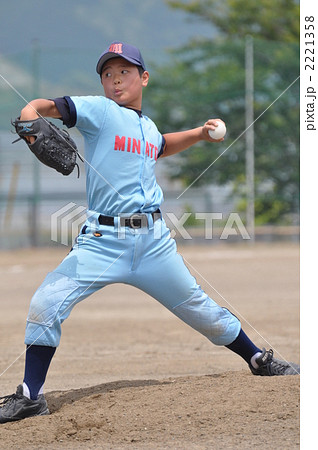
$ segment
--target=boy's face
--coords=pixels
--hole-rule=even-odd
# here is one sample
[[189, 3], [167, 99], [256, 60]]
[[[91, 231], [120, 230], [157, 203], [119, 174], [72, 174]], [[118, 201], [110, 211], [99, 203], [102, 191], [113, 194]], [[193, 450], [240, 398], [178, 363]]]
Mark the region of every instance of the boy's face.
[[105, 63], [101, 76], [101, 82], [103, 86], [106, 97], [116, 102], [118, 105], [140, 110], [142, 106], [142, 88], [148, 85], [149, 73], [146, 71], [140, 76], [137, 66], [120, 57], [111, 59]]

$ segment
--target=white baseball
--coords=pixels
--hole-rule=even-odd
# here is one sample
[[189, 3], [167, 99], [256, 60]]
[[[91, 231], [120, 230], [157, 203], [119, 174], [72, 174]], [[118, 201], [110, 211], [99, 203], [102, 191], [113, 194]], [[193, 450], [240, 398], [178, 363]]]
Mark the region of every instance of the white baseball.
[[224, 137], [226, 133], [226, 127], [224, 123], [220, 121], [218, 121], [218, 126], [214, 129], [216, 130], [208, 130], [208, 132], [211, 138], [216, 139], [220, 139]]

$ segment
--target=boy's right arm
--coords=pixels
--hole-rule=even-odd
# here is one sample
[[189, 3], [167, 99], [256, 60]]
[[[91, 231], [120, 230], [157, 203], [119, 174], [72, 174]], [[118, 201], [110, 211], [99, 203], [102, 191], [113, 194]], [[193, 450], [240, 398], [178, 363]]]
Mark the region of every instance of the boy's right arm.
[[38, 118], [42, 116], [42, 117], [61, 118], [61, 115], [56, 106], [54, 101], [45, 99], [35, 99], [28, 103], [21, 111], [20, 120], [33, 120]]
[[[58, 110], [56, 106], [54, 101], [45, 99], [35, 99], [28, 103], [21, 111], [20, 120], [22, 121], [38, 119], [40, 116], [42, 117], [61, 118], [61, 115]], [[35, 142], [35, 138], [30, 136], [25, 138], [31, 143]]]

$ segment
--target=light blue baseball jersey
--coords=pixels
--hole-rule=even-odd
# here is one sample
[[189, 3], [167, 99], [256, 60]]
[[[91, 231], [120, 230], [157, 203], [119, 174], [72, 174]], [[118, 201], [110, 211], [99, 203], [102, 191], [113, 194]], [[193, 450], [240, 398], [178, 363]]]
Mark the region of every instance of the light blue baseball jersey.
[[154, 170], [163, 139], [156, 126], [149, 118], [133, 110], [120, 106], [113, 101], [103, 96], [70, 96], [76, 110], [76, 126], [84, 137], [85, 147], [87, 194], [88, 209], [101, 214], [115, 216], [121, 213], [129, 213], [140, 212], [149, 213], [158, 209], [163, 200], [163, 193], [156, 181]]
[[[170, 232], [161, 216], [156, 222], [149, 213], [146, 228], [136, 228], [125, 227], [124, 237], [120, 239], [114, 223], [111, 227], [90, 219], [102, 214], [115, 216], [140, 211], [146, 213], [154, 212], [160, 205], [163, 199], [162, 192], [155, 179], [154, 167], [164, 139], [152, 121], [134, 110], [127, 109], [104, 97], [67, 97], [56, 101], [64, 123], [70, 127], [75, 125], [84, 136], [89, 210], [96, 212], [88, 218], [71, 251], [55, 270], [49, 274], [32, 298], [26, 328], [25, 343], [55, 347], [59, 345], [61, 334], [61, 325], [76, 304], [103, 287], [113, 283], [124, 283], [137, 287], [159, 301], [172, 312], [217, 345], [228, 345], [236, 339], [240, 330], [240, 321], [225, 308], [218, 305], [203, 291], [189, 271], [177, 251], [176, 242], [170, 238]], [[68, 106], [65, 114], [65, 100]]]

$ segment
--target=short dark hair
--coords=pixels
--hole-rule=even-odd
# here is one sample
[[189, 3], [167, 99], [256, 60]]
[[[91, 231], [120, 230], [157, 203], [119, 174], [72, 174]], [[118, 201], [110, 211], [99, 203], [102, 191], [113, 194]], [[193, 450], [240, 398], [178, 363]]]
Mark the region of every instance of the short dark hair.
[[139, 66], [136, 66], [138, 70], [140, 77], [141, 77], [144, 72], [144, 71], [143, 67], [138, 65]]

